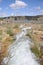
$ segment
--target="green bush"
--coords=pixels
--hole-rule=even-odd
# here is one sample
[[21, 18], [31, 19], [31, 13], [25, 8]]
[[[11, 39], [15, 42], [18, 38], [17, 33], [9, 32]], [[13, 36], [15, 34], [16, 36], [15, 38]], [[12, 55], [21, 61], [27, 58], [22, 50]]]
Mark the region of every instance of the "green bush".
[[14, 34], [11, 29], [8, 29], [7, 31], [7, 35], [8, 34], [11, 36], [15, 35]]
[[31, 51], [38, 57], [40, 56], [40, 51], [39, 50], [35, 45], [32, 49], [31, 47]]

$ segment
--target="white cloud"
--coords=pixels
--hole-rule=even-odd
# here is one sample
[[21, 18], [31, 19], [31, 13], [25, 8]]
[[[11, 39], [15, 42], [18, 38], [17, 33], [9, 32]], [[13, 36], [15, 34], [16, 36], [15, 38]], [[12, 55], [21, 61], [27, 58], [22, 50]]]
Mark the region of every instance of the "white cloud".
[[43, 14], [43, 9], [42, 10], [41, 8], [40, 13]]
[[39, 6], [35, 8], [37, 10], [41, 13], [43, 13], [43, 8], [42, 10], [40, 6]]
[[34, 8], [37, 10], [40, 10], [42, 8], [39, 6]]
[[2, 10], [1, 6], [0, 9], [1, 10]]
[[0, 17], [4, 17], [8, 15], [5, 13], [0, 12]]
[[13, 9], [17, 8], [26, 7], [28, 5], [26, 3], [22, 1], [16, 0], [15, 3], [10, 4], [10, 7]]
[[43, 12], [43, 10], [40, 10], [40, 12]]
[[11, 13], [11, 16], [14, 16], [14, 13]]

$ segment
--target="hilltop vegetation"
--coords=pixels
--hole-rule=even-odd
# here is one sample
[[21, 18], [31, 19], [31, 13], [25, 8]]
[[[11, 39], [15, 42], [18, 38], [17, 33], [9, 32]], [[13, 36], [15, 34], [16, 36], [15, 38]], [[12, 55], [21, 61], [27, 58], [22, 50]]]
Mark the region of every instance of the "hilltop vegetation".
[[[2, 18], [1, 16], [0, 20], [4, 20], [2, 21], [6, 20], [7, 22], [10, 21], [8, 22], [13, 21], [11, 22], [15, 21], [14, 22], [16, 21], [19, 22], [18, 20], [30, 20], [31, 23], [41, 23], [39, 24], [43, 23], [43, 15], [39, 15], [37, 16], [14, 16], [4, 17]], [[19, 21], [21, 22], [25, 22], [23, 21]]]

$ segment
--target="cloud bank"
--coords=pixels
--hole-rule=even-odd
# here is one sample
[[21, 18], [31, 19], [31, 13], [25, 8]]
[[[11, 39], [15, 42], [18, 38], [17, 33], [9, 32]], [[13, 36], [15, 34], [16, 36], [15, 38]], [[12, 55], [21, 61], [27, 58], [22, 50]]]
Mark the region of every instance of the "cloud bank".
[[27, 6], [28, 5], [24, 2], [19, 0], [16, 0], [15, 3], [10, 4], [9, 7], [13, 9], [14, 9], [17, 8], [15, 9], [22, 8], [23, 8]]
[[36, 6], [38, 7], [35, 7], [35, 11], [36, 10], [41, 13], [43, 14], [43, 8], [42, 10], [40, 6]]

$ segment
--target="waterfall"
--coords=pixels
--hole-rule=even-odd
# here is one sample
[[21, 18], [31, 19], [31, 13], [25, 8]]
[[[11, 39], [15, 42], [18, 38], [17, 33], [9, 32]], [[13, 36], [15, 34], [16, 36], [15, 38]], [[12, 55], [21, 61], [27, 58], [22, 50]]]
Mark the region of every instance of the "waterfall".
[[8, 58], [4, 58], [2, 65], [39, 65], [39, 64], [34, 57], [34, 55], [31, 51], [30, 49], [31, 45], [31, 43], [30, 39], [25, 36], [26, 32], [22, 31], [24, 32], [21, 32], [20, 34], [16, 36], [17, 38], [17, 39], [14, 43], [10, 45], [8, 49], [8, 54], [9, 52]]

